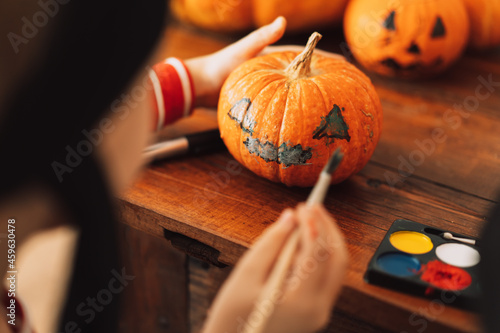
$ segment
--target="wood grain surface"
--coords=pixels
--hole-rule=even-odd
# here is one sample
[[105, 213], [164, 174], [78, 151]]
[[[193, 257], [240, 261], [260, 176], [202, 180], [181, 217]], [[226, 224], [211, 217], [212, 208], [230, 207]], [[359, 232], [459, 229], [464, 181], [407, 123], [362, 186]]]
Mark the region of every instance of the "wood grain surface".
[[[478, 238], [490, 210], [498, 198], [500, 184], [500, 48], [485, 54], [467, 54], [450, 70], [438, 78], [418, 81], [405, 81], [384, 78], [369, 74], [381, 99], [384, 112], [382, 137], [370, 162], [361, 172], [345, 182], [331, 187], [325, 205], [337, 221], [345, 236], [350, 254], [350, 264], [336, 312], [382, 329], [397, 332], [478, 332], [480, 328], [478, 317], [473, 313], [444, 305], [442, 300], [415, 297], [367, 284], [363, 278], [368, 262], [394, 219], [403, 218]], [[209, 155], [181, 157], [152, 164], [120, 201], [122, 222], [162, 238], [164, 229], [187, 236], [219, 251], [218, 261], [234, 266], [241, 255], [278, 216], [284, 208], [294, 206], [308, 197], [309, 189], [291, 188], [259, 178], [241, 166], [225, 151]], [[231, 42], [236, 38], [208, 35], [182, 26], [172, 25], [166, 31], [165, 38], [168, 42], [159, 46], [163, 55], [185, 58], [210, 53]], [[216, 127], [215, 110], [198, 109], [194, 116], [166, 129], [161, 136], [165, 138]], [[325, 36], [317, 47], [331, 51], [343, 50], [340, 30], [320, 32]], [[305, 36], [284, 37], [283, 44], [305, 44]]]

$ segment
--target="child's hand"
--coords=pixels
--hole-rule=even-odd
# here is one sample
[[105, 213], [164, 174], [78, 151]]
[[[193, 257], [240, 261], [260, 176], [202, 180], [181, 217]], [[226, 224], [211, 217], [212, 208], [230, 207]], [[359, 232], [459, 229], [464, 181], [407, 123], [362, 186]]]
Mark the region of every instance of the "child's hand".
[[197, 104], [207, 106], [213, 106], [217, 104], [218, 95], [224, 81], [233, 70], [242, 63], [260, 53], [264, 48], [280, 39], [285, 31], [286, 21], [283, 17], [279, 17], [272, 23], [262, 27], [236, 42], [215, 53], [205, 56], [190, 59], [185, 62], [193, 78], [195, 88]]
[[297, 227], [300, 232], [300, 239], [293, 263], [289, 269], [289, 276], [274, 303], [275, 308], [263, 332], [270, 333], [274, 332], [301, 333], [314, 332], [327, 324], [333, 306], [338, 296], [347, 264], [347, 252], [342, 235], [335, 222], [321, 205], [309, 207], [303, 204], [294, 210], [290, 209], [285, 211], [274, 225], [270, 227], [246, 254], [242, 258], [220, 291], [212, 306], [203, 333], [240, 332], [248, 318], [250, 325], [257, 324], [261, 317], [268, 311], [271, 304], [264, 306], [250, 320], [248, 317], [279, 256], [282, 248]]
[[[213, 106], [217, 105], [218, 96], [223, 83], [232, 71], [243, 62], [258, 55], [281, 51], [294, 51], [301, 52], [304, 46], [267, 46], [274, 43], [280, 39], [284, 33], [286, 25], [286, 20], [282, 17], [278, 17], [274, 22], [258, 29], [242, 39], [215, 53], [205, 56], [190, 59], [185, 62], [193, 78], [196, 95], [197, 105], [209, 106]], [[342, 57], [338, 55], [320, 50], [315, 50], [316, 53], [333, 57]]]

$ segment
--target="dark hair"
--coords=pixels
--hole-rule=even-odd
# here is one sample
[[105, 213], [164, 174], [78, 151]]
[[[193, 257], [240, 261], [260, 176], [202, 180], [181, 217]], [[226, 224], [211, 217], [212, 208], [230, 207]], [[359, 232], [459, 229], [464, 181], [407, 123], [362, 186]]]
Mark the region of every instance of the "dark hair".
[[80, 231], [72, 278], [60, 328], [63, 332], [67, 323], [74, 321], [83, 331], [102, 332], [116, 331], [118, 302], [114, 300], [88, 324], [75, 309], [89, 297], [95, 297], [98, 291], [108, 286], [112, 270], [121, 271], [115, 234], [111, 198], [101, 165], [93, 153], [83, 158], [71, 171], [58, 176], [53, 167], [54, 162], [65, 164], [68, 146], [74, 150], [84, 138], [82, 131], [91, 129], [139, 71], [155, 45], [163, 26], [163, 20], [166, 14], [166, 0], [139, 1], [119, 0], [101, 1], [84, 0], [59, 1], [59, 12], [52, 18], [54, 27], [44, 55], [7, 103], [6, 111], [0, 124], [0, 154], [10, 162], [2, 164], [0, 196], [5, 196], [17, 189], [37, 182], [49, 187], [58, 195]]

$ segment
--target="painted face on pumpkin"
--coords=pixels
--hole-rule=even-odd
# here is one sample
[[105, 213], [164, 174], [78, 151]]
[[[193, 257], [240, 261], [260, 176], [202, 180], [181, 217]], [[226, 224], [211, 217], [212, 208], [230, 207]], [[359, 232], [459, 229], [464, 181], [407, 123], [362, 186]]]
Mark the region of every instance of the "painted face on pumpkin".
[[354, 66], [341, 59], [312, 54], [320, 35], [314, 32], [302, 53], [286, 51], [269, 54], [245, 62], [232, 72], [222, 87], [218, 107], [218, 123], [222, 138], [228, 150], [237, 161], [256, 174], [270, 180], [292, 186], [310, 187], [314, 184], [333, 152], [340, 148], [344, 154], [342, 163], [333, 175], [332, 183], [337, 183], [362, 169], [371, 157], [380, 136], [382, 116], [382, 109], [380, 101], [370, 80]]
[[[446, 38], [446, 29], [441, 16], [436, 16], [434, 23], [430, 29], [422, 29], [421, 34], [415, 34], [415, 40], [409, 40], [409, 44], [405, 39], [398, 36], [395, 21], [396, 11], [392, 10], [382, 24], [383, 28], [387, 30], [388, 37], [384, 40], [388, 45], [392, 43], [399, 43], [398, 47], [403, 47], [408, 56], [402, 58], [409, 58], [409, 63], [402, 62], [396, 57], [390, 57], [380, 60], [380, 64], [399, 74], [404, 76], [406, 73], [410, 73], [421, 70], [428, 71], [439, 71], [443, 63], [443, 57], [439, 54], [433, 59], [428, 55], [423, 55], [418, 43], [422, 40], [427, 47], [426, 52], [431, 53], [428, 49], [433, 40], [438, 43], [440, 39]], [[432, 41], [425, 42], [426, 35]], [[405, 43], [408, 43], [405, 49]]]
[[347, 10], [345, 25], [346, 38], [356, 59], [369, 69], [384, 75], [406, 77], [428, 76], [441, 72], [457, 59], [463, 50], [468, 40], [468, 20], [465, 8], [461, 2], [456, 0], [445, 1], [441, 0], [415, 1], [401, 0], [395, 5], [391, 5], [388, 0], [371, 1], [363, 0], [354, 0]]

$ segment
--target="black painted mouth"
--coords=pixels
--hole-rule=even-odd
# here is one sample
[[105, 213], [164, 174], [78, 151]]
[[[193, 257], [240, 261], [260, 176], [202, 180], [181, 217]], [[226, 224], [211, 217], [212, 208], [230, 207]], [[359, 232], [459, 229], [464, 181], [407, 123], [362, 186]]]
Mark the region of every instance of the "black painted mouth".
[[407, 65], [401, 65], [398, 61], [391, 57], [389, 57], [379, 62], [384, 66], [389, 68], [396, 72], [412, 72], [420, 70], [426, 70], [433, 69], [439, 66], [443, 63], [443, 58], [439, 57], [432, 63], [429, 65], [423, 63], [419, 61], [411, 63]]

